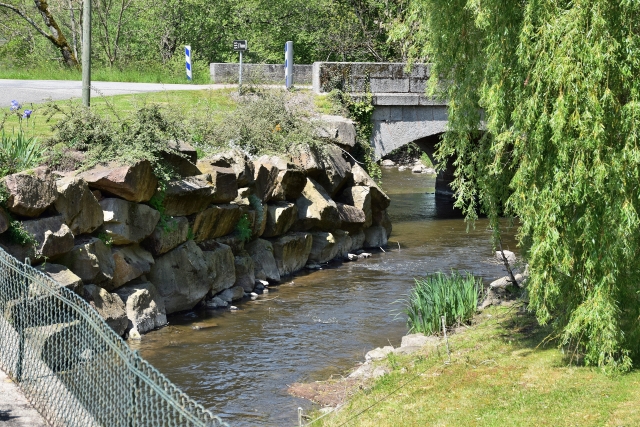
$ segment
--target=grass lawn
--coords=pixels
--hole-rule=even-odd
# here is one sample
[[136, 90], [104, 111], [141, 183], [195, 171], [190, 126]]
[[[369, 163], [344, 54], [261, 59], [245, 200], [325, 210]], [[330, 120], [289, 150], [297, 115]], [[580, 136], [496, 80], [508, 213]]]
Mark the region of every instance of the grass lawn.
[[[195, 116], [215, 122], [222, 119], [225, 113], [234, 109], [237, 103], [232, 95], [237, 89], [228, 89], [210, 90], [152, 92], [152, 93], [119, 95], [108, 97], [94, 97], [91, 101], [91, 109], [116, 120], [120, 117], [125, 117], [145, 105], [158, 104], [186, 118]], [[51, 117], [51, 121], [47, 122], [44, 116], [45, 104], [24, 104], [23, 109], [33, 109], [33, 114], [29, 120], [22, 120], [22, 126], [28, 136], [35, 136], [40, 139], [53, 135], [52, 127], [62, 116], [59, 112]], [[10, 114], [9, 108], [0, 109], [0, 115], [9, 114], [4, 125], [5, 132], [9, 133], [17, 131], [20, 127], [20, 119], [14, 114]], [[75, 100], [55, 101], [54, 103], [61, 106], [81, 103], [80, 98]]]
[[392, 367], [392, 372], [380, 378], [370, 387], [360, 391], [339, 411], [311, 424], [313, 426], [391, 426], [395, 427], [424, 426], [640, 426], [640, 371], [636, 370], [622, 376], [608, 376], [596, 368], [570, 366], [569, 361], [554, 344], [542, 344], [549, 331], [541, 328], [530, 314], [521, 312], [516, 306], [510, 308], [500, 307], [487, 310], [477, 317], [475, 325], [450, 337], [451, 360], [448, 364], [446, 350], [443, 346], [431, 354], [419, 353], [408, 356], [391, 355], [384, 363]]

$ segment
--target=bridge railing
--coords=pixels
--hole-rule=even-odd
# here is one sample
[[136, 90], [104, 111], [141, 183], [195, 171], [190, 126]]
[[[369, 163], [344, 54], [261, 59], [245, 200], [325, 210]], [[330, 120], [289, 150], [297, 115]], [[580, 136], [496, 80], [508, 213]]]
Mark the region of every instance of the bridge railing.
[[127, 345], [86, 301], [29, 265], [18, 261], [0, 248], [0, 367], [15, 380], [29, 401], [52, 426], [97, 426], [118, 427], [161, 426], [222, 426], [227, 424], [190, 398]]

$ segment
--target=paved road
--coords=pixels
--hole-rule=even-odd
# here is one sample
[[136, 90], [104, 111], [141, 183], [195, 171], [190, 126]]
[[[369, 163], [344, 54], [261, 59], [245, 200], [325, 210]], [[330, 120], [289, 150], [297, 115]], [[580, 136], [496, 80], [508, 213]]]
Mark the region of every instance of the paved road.
[[[9, 107], [12, 100], [17, 100], [25, 106], [31, 103], [39, 103], [49, 100], [61, 100], [82, 97], [82, 85], [80, 81], [53, 80], [16, 80], [0, 79], [0, 107]], [[179, 90], [221, 89], [227, 87], [233, 87], [234, 85], [213, 84], [209, 85], [177, 84], [135, 83], [111, 82], [97, 82], [92, 82], [92, 97], [99, 96], [110, 96], [114, 95]]]
[[0, 425], [3, 427], [45, 427], [48, 425], [36, 410], [31, 407], [31, 406], [15, 384], [6, 375], [1, 369], [0, 372]]

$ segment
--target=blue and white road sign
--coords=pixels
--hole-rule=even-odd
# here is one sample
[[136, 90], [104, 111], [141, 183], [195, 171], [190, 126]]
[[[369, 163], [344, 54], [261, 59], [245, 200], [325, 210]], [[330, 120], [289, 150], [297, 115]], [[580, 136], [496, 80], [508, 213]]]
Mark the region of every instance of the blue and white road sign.
[[192, 69], [191, 50], [191, 46], [187, 45], [185, 45], [186, 66], [186, 72], [187, 78], [190, 82], [192, 79]]

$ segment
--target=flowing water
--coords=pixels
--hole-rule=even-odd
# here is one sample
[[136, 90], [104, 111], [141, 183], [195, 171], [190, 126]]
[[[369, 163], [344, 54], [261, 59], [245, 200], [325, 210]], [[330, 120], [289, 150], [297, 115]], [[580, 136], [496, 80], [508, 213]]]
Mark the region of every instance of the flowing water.
[[[393, 223], [393, 230], [386, 253], [375, 253], [371, 258], [311, 272], [304, 272], [285, 281], [255, 302], [240, 303], [238, 312], [207, 310], [191, 312], [170, 317], [169, 326], [145, 335], [140, 343], [132, 343], [132, 347], [192, 397], [234, 426], [297, 426], [297, 407], [310, 408], [310, 402], [287, 395], [287, 384], [303, 381], [324, 380], [335, 374], [343, 374], [364, 359], [365, 353], [373, 348], [390, 344], [397, 346], [406, 331], [405, 317], [393, 315], [402, 307], [396, 301], [404, 297], [412, 286], [414, 277], [437, 271], [468, 270], [488, 282], [505, 274], [503, 267], [493, 259], [486, 219], [477, 221], [474, 229], [466, 230], [466, 225], [447, 199], [441, 200], [433, 194], [434, 177], [398, 171], [394, 168], [383, 172], [383, 187], [391, 199], [389, 214]], [[506, 239], [505, 249], [515, 250], [514, 241]]]

